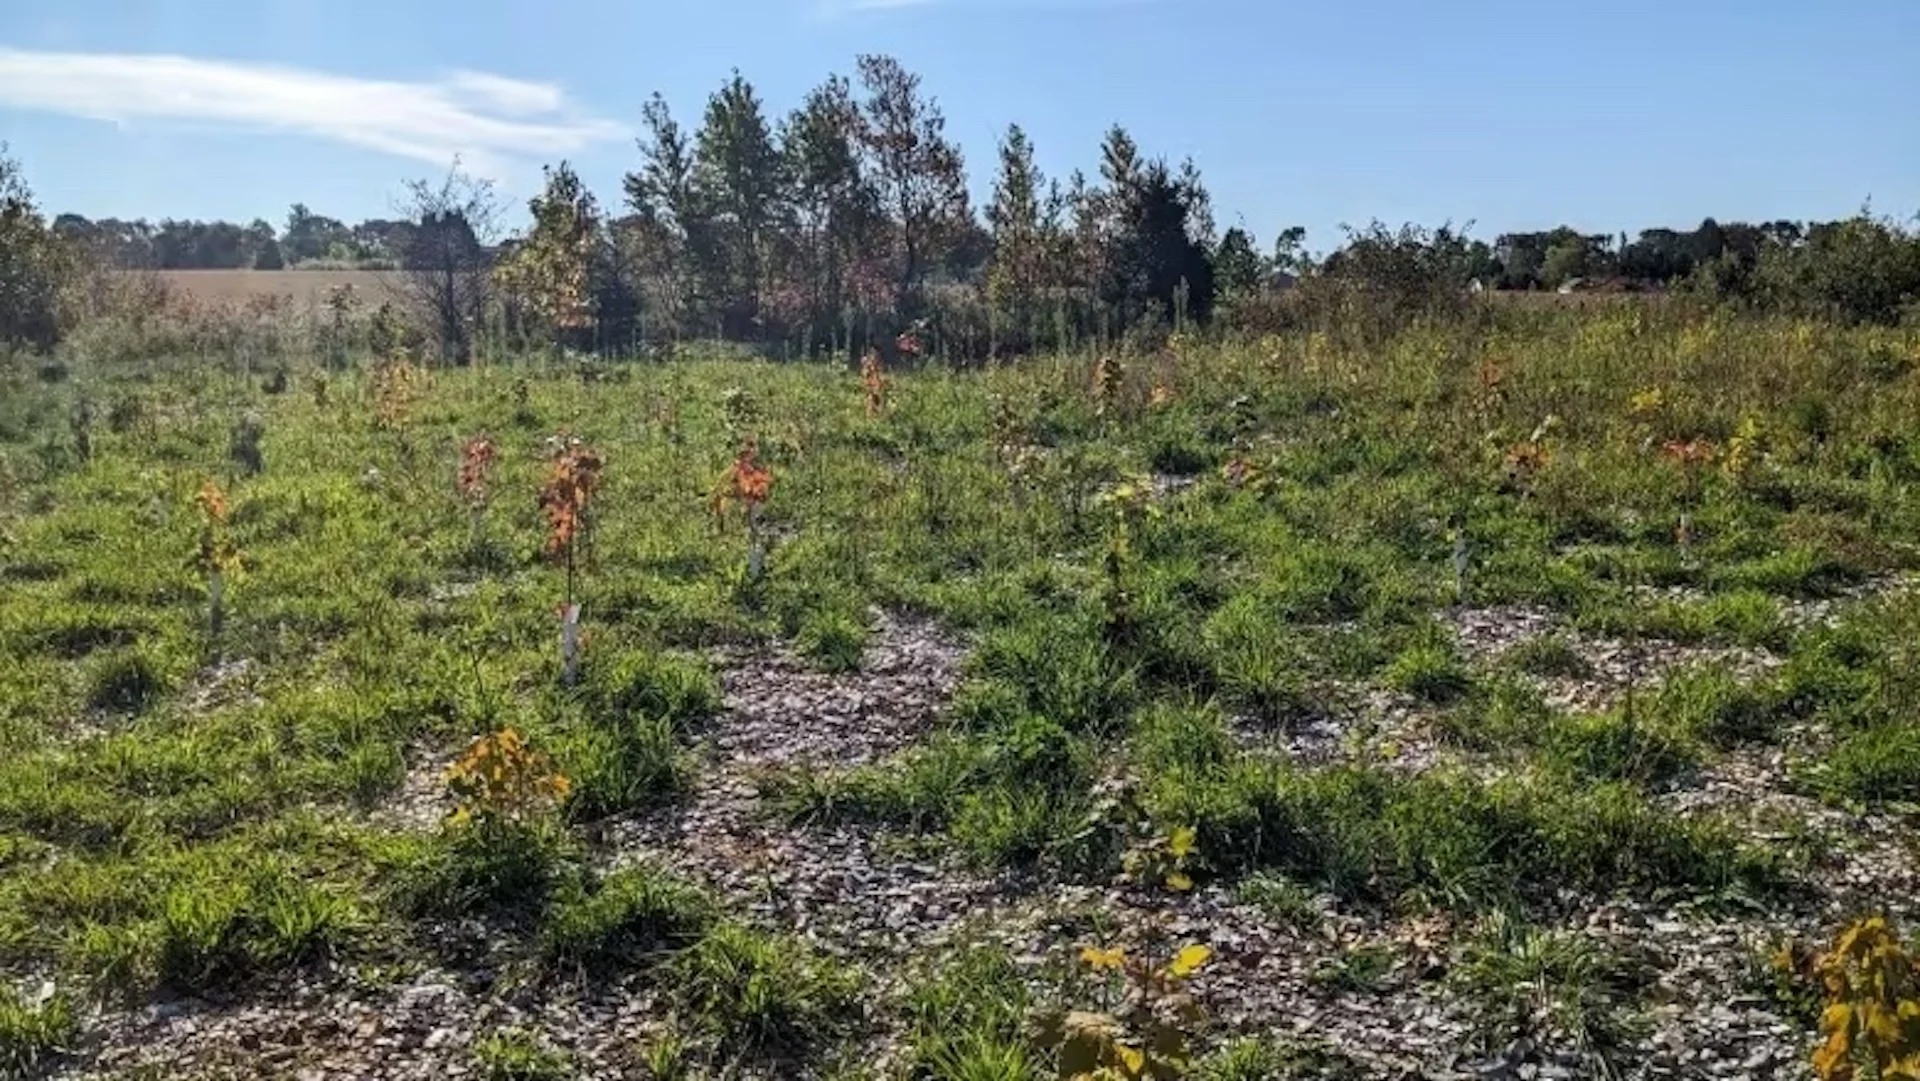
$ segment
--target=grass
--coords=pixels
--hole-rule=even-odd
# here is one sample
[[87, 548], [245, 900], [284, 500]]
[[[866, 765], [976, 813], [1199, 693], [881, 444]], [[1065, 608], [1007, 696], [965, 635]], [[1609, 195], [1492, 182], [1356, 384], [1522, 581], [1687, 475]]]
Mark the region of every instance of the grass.
[[[823, 671], [858, 668], [878, 609], [925, 614], [976, 643], [934, 732], [876, 763], [779, 772], [763, 781], [762, 803], [796, 825], [856, 822], [1043, 881], [1108, 882], [1134, 838], [1195, 830], [1195, 876], [1305, 933], [1333, 906], [1543, 916], [1575, 894], [1789, 903], [1804, 882], [1786, 847], [1657, 800], [1730, 752], [1820, 734], [1795, 782], [1833, 803], [1899, 811], [1920, 800], [1920, 600], [1842, 602], [1835, 626], [1800, 628], [1786, 608], [1911, 566], [1920, 520], [1905, 432], [1920, 402], [1920, 374], [1854, 379], [1857, 356], [1913, 349], [1912, 333], [1720, 318], [1690, 323], [1680, 308], [1513, 309], [1478, 325], [1428, 324], [1363, 350], [1336, 333], [1180, 347], [1174, 398], [1149, 406], [1144, 382], [1103, 419], [1089, 401], [1092, 355], [1039, 358], [980, 371], [895, 371], [886, 413], [868, 416], [857, 378], [838, 367], [699, 353], [664, 364], [581, 367], [520, 357], [430, 374], [389, 424], [377, 423], [364, 362], [325, 371], [291, 357], [285, 384], [198, 357], [0, 359], [0, 971], [46, 970], [77, 994], [232, 989], [328, 960], [440, 958], [447, 925], [480, 921], [548, 979], [656, 970], [692, 1024], [692, 1054], [813, 1055], [848, 1037], [855, 1002], [911, 1022], [920, 1070], [957, 1079], [1046, 1075], [1013, 1026], [1014, 976], [992, 959], [956, 958], [932, 1004], [859, 1000], [855, 965], [822, 960], [660, 871], [592, 871], [621, 822], [666, 811], [703, 782], [702, 745], [723, 705], [713, 648], [783, 640]], [[375, 815], [478, 735], [512, 725], [571, 780], [555, 811], [513, 828], [397, 830]], [[1573, 717], [1551, 710], [1523, 676], [1592, 679], [1591, 636], [1769, 649], [1785, 663], [1754, 679], [1703, 669], [1637, 688], [1632, 707]], [[1261, 749], [1363, 691], [1386, 688], [1465, 765], [1417, 773], [1345, 762], [1309, 767]], [[542, 440], [564, 428], [606, 454], [591, 547], [573, 576], [588, 638], [579, 681], [561, 685], [557, 617], [569, 576], [544, 553]], [[1519, 643], [1496, 665], [1463, 655], [1435, 618], [1454, 599], [1454, 528], [1471, 537], [1470, 603], [1550, 608], [1578, 634]], [[1686, 483], [1647, 446], [1696, 436], [1723, 441], [1750, 417], [1766, 436], [1752, 472], [1705, 476], [1685, 553], [1673, 540]], [[746, 529], [705, 509], [744, 423], [776, 480], [763, 514], [768, 573], [748, 582]], [[210, 477], [226, 487], [242, 567], [227, 588], [225, 628], [210, 634], [191, 496]], [[498, 444], [480, 542], [452, 480], [462, 441], [484, 433]], [[1524, 496], [1504, 483], [1502, 453], [1552, 413], [1551, 460]], [[1183, 477], [1122, 527], [1102, 492], [1154, 473]], [[1220, 1077], [1307, 1070], [1250, 1044], [1210, 1064]], [[245, 411], [261, 414], [264, 472], [241, 477], [228, 452]], [[1476, 371], [1492, 355], [1508, 375], [1500, 402], [1480, 402]], [[97, 407], [84, 457], [67, 420], [81, 400]], [[1665, 405], [1636, 415], [1627, 398], [1657, 385]]]
[[1598, 1073], [1612, 1074], [1612, 1065], [1644, 1027], [1635, 1015], [1650, 974], [1646, 967], [1610, 950], [1578, 931], [1542, 931], [1498, 912], [1487, 918], [1467, 942], [1449, 978], [1472, 1003], [1481, 1037], [1490, 1050], [1497, 1050], [1518, 1037], [1569, 1041]]
[[542, 929], [542, 947], [549, 957], [561, 965], [604, 971], [635, 962], [653, 951], [666, 951], [695, 941], [716, 919], [711, 899], [694, 888], [643, 867], [616, 872], [589, 886], [583, 886], [560, 899]]
[[1354, 1060], [1341, 1050], [1323, 1043], [1285, 1043], [1241, 1038], [1225, 1045], [1196, 1064], [1193, 1075], [1199, 1081], [1362, 1081], [1375, 1076], [1374, 1070]]
[[0, 984], [0, 1076], [29, 1076], [69, 1047], [78, 1033], [78, 1023], [70, 999], [57, 993], [41, 1001], [27, 1001], [10, 985]]
[[914, 1068], [931, 1081], [1038, 1081], [1047, 1074], [1044, 1061], [1028, 1040], [1028, 1012], [1034, 998], [1023, 976], [1006, 950], [974, 944], [947, 958], [930, 978], [916, 982], [907, 1007]]
[[503, 1028], [490, 1033], [477, 1042], [473, 1050], [474, 1063], [480, 1074], [489, 1081], [556, 1081], [571, 1075], [571, 1063], [565, 1054], [542, 1041], [537, 1034], [521, 1028]]
[[820, 1045], [833, 1035], [856, 1027], [860, 973], [833, 961], [805, 955], [793, 943], [735, 924], [722, 922], [673, 959], [667, 976], [689, 1012], [705, 1020], [713, 1038], [728, 1054], [740, 1051], [798, 1053]]

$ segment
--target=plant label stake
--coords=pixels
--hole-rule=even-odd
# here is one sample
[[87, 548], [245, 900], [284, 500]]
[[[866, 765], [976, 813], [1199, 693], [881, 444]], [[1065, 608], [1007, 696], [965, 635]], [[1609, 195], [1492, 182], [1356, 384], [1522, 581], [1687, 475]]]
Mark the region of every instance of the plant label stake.
[[1470, 562], [1470, 552], [1465, 530], [1461, 529], [1455, 532], [1452, 556], [1456, 590], [1456, 605], [1465, 605], [1467, 598], [1467, 578]]
[[756, 502], [748, 504], [747, 513], [749, 532], [748, 573], [750, 581], [758, 582], [764, 576], [766, 551], [760, 528], [760, 505]]
[[216, 567], [208, 573], [210, 630], [215, 637], [221, 633], [224, 615], [223, 601], [225, 577], [223, 571]]
[[580, 635], [579, 628], [580, 604], [571, 603], [564, 606], [562, 612], [561, 654], [564, 684], [571, 686], [577, 679], [580, 649]]

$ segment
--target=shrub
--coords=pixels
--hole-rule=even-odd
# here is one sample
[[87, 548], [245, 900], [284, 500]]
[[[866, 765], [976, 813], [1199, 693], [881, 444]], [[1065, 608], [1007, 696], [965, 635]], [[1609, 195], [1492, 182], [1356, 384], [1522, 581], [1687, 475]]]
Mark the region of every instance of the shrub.
[[51, 347], [61, 334], [60, 289], [72, 270], [71, 254], [41, 216], [17, 163], [6, 155], [6, 145], [0, 142], [0, 346], [25, 345], [40, 348]]

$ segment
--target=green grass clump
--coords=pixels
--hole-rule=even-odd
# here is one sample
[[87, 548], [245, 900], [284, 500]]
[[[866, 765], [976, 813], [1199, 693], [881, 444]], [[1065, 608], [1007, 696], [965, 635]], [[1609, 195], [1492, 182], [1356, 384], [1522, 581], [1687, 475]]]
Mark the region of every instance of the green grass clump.
[[1005, 949], [970, 944], [942, 960], [932, 979], [916, 982], [908, 1000], [909, 1039], [916, 1073], [932, 1081], [1038, 1081], [1046, 1075], [1045, 1064], [1030, 1044], [1028, 1028], [1031, 995], [1027, 984]]
[[1566, 1043], [1580, 1049], [1591, 1065], [1605, 1070], [1645, 1030], [1637, 1012], [1650, 974], [1646, 966], [1577, 931], [1541, 931], [1503, 913], [1492, 913], [1477, 928], [1448, 977], [1470, 1002], [1478, 1035], [1487, 1051], [1496, 1051], [1520, 1036]]
[[860, 973], [839, 963], [809, 954], [798, 944], [732, 923], [720, 923], [672, 959], [665, 978], [686, 1010], [727, 1053], [803, 1052], [850, 1028], [859, 1011]]
[[560, 753], [562, 767], [573, 782], [567, 805], [568, 814], [576, 820], [592, 820], [665, 803], [686, 789], [692, 779], [693, 765], [674, 723], [663, 717], [620, 715], [604, 721], [595, 721], [562, 739]]
[[1237, 902], [1257, 908], [1269, 917], [1297, 930], [1306, 931], [1319, 927], [1324, 921], [1324, 913], [1309, 890], [1283, 876], [1264, 871], [1257, 871], [1244, 877], [1234, 887], [1234, 897]]
[[569, 1056], [544, 1041], [534, 1032], [521, 1028], [502, 1028], [489, 1033], [475, 1043], [472, 1053], [475, 1067], [487, 1081], [558, 1081], [573, 1074]]
[[808, 657], [824, 670], [834, 672], [853, 671], [859, 667], [870, 632], [865, 623], [844, 612], [828, 610], [812, 613], [801, 622], [794, 644], [801, 654]]
[[115, 650], [93, 660], [87, 673], [87, 702], [92, 708], [119, 713], [137, 713], [154, 703], [171, 688], [172, 680], [159, 661], [149, 652], [138, 649]]
[[1869, 805], [1920, 804], [1920, 731], [1907, 725], [1883, 724], [1854, 731], [1826, 753], [1810, 773], [1814, 788], [1836, 802]]
[[1514, 670], [1534, 676], [1573, 679], [1589, 678], [1593, 672], [1593, 666], [1578, 650], [1577, 646], [1565, 637], [1550, 635], [1530, 638], [1516, 644], [1504, 654], [1501, 660]]
[[1681, 889], [1704, 895], [1765, 889], [1779, 880], [1767, 854], [1739, 843], [1727, 828], [1671, 818], [1656, 811], [1630, 788], [1617, 784], [1570, 787], [1547, 778], [1520, 777], [1485, 784], [1469, 777], [1430, 773], [1405, 779], [1353, 766], [1311, 772], [1274, 762], [1247, 760], [1206, 776], [1184, 778], [1155, 790], [1156, 815], [1167, 821], [1194, 823], [1201, 853], [1218, 869], [1272, 867], [1299, 881], [1323, 884], [1340, 896], [1381, 901], [1416, 895], [1437, 906], [1473, 909], [1512, 903], [1548, 890], [1569, 888], [1601, 892]]
[[1698, 745], [1656, 719], [1617, 710], [1607, 713], [1550, 720], [1544, 738], [1536, 736], [1547, 763], [1573, 776], [1597, 781], [1625, 781], [1645, 786], [1660, 785], [1699, 763]]
[[0, 1076], [17, 1077], [32, 1076], [73, 1045], [79, 1030], [72, 1003], [67, 996], [57, 993], [43, 1001], [30, 1003], [9, 983], [0, 980]]
[[592, 718], [605, 723], [633, 717], [658, 718], [681, 729], [707, 719], [721, 708], [720, 687], [709, 665], [687, 656], [646, 651], [629, 652], [590, 673], [585, 695]]
[[701, 891], [647, 867], [620, 870], [591, 885], [583, 885], [562, 894], [547, 914], [541, 933], [542, 951], [558, 965], [605, 971], [635, 960], [651, 951], [674, 949], [694, 941], [715, 919], [714, 903]]
[[1243, 1038], [1231, 1041], [1195, 1063], [1191, 1076], [1198, 1081], [1367, 1081], [1377, 1075], [1373, 1069], [1354, 1060], [1344, 1051], [1324, 1042], [1280, 1042]]
[[576, 842], [550, 825], [538, 820], [526, 823], [504, 822], [453, 828], [399, 847], [397, 873], [390, 888], [399, 909], [410, 914], [451, 918], [485, 911], [536, 924], [559, 886], [573, 872]]
[[1384, 682], [1389, 686], [1434, 704], [1446, 704], [1457, 701], [1473, 687], [1473, 676], [1456, 651], [1442, 641], [1430, 640], [1409, 647], [1394, 658], [1383, 674]]

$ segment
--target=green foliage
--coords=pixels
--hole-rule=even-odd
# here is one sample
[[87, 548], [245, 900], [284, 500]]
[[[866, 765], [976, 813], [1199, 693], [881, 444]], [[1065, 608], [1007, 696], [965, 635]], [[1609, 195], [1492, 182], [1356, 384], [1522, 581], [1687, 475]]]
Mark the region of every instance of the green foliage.
[[648, 867], [624, 869], [588, 886], [576, 886], [562, 893], [548, 912], [541, 933], [543, 951], [558, 964], [602, 971], [633, 961], [650, 951], [677, 948], [693, 941], [710, 926], [715, 917], [711, 901], [699, 891]]
[[1245, 761], [1201, 779], [1155, 791], [1155, 816], [1195, 823], [1199, 845], [1217, 869], [1272, 867], [1299, 881], [1322, 883], [1338, 894], [1362, 899], [1417, 895], [1432, 904], [1471, 909], [1510, 902], [1534, 889], [1689, 890], [1705, 895], [1758, 891], [1778, 883], [1777, 872], [1767, 854], [1738, 844], [1728, 829], [1710, 823], [1677, 820], [1657, 812], [1629, 788], [1616, 784], [1569, 788], [1548, 778], [1516, 777], [1489, 783], [1434, 772], [1406, 780], [1351, 766], [1309, 773], [1279, 764]]
[[34, 1076], [56, 1056], [72, 1047], [79, 1030], [72, 1003], [64, 994], [56, 993], [42, 1001], [29, 1001], [9, 983], [0, 982], [0, 1076]]
[[1641, 996], [1648, 974], [1646, 968], [1578, 931], [1542, 931], [1497, 911], [1485, 918], [1462, 950], [1460, 961], [1448, 977], [1465, 992], [1474, 1007], [1481, 1039], [1490, 1050], [1505, 1046], [1520, 1035], [1543, 1041], [1565, 1041], [1584, 1056], [1596, 1071], [1609, 1072], [1612, 1061], [1626, 1051], [1643, 1026], [1629, 1013]]
[[859, 666], [869, 633], [866, 623], [836, 609], [813, 612], [802, 622], [794, 644], [802, 654], [812, 658], [823, 670], [841, 672], [856, 670]]
[[41, 217], [17, 162], [7, 156], [6, 144], [0, 142], [0, 345], [51, 346], [62, 332], [59, 293], [69, 272], [70, 253]]
[[1196, 1063], [1192, 1076], [1198, 1081], [1364, 1081], [1375, 1076], [1373, 1070], [1352, 1059], [1343, 1051], [1323, 1043], [1286, 1043], [1241, 1039], [1228, 1044]]
[[1432, 703], [1443, 704], [1456, 700], [1471, 688], [1472, 676], [1456, 652], [1443, 642], [1431, 639], [1411, 646], [1395, 657], [1382, 676], [1387, 685]]
[[487, 1081], [557, 1081], [570, 1075], [572, 1071], [569, 1059], [564, 1053], [548, 1044], [537, 1034], [527, 1029], [510, 1027], [496, 1030], [483, 1037], [473, 1046], [473, 1058], [476, 1067]]
[[858, 1012], [859, 973], [824, 958], [807, 955], [796, 943], [768, 936], [733, 923], [721, 923], [672, 960], [667, 977], [684, 1006], [705, 1024], [722, 1046], [734, 1052], [799, 1051], [847, 1027]]
[[908, 1006], [910, 1040], [915, 1067], [930, 1081], [1040, 1081], [1043, 1066], [1029, 1048], [1026, 1029], [1031, 996], [1021, 973], [1005, 949], [969, 944], [941, 959], [933, 977], [913, 984]]

